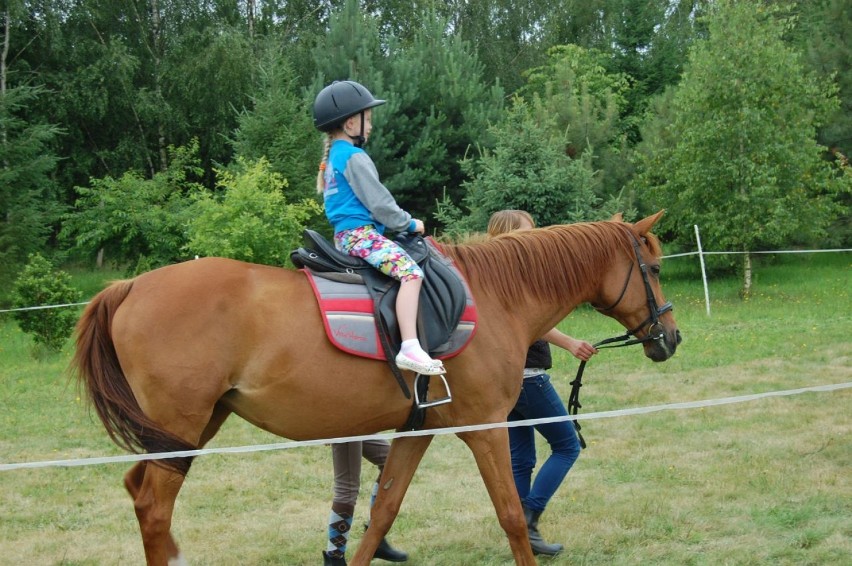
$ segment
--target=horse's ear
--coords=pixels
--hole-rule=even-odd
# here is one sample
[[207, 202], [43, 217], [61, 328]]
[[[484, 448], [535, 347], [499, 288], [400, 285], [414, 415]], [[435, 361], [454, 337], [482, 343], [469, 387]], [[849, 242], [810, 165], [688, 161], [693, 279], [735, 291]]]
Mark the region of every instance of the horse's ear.
[[634, 226], [639, 235], [644, 235], [648, 233], [661, 217], [665, 211], [664, 209], [659, 211], [655, 214], [647, 217], [635, 223]]
[[611, 217], [609, 221], [612, 222], [623, 222], [623, 213], [619, 212], [618, 212]]

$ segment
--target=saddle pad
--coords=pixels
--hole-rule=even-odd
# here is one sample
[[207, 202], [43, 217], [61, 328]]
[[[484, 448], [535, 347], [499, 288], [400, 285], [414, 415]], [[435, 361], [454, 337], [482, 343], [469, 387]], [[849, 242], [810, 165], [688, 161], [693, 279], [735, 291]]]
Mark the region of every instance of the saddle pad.
[[[385, 353], [380, 340], [374, 314], [374, 304], [365, 284], [328, 279], [308, 269], [301, 269], [310, 283], [318, 303], [328, 339], [340, 350], [357, 356], [386, 361]], [[459, 323], [446, 343], [433, 350], [430, 354], [439, 359], [451, 358], [461, 353], [475, 334], [477, 312], [469, 290], [465, 284], [466, 304]]]

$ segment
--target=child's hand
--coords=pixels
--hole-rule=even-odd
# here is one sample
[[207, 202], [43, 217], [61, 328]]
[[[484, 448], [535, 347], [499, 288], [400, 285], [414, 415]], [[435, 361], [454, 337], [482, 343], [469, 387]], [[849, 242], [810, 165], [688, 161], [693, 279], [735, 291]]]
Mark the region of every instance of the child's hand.
[[417, 219], [413, 219], [415, 223], [415, 227], [414, 232], [423, 234], [425, 232], [425, 228], [424, 224], [421, 220]]

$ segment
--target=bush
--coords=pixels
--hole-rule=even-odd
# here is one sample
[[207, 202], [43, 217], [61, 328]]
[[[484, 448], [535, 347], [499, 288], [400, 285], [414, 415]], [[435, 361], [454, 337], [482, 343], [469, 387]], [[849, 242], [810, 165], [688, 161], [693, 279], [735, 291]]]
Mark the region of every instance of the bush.
[[[14, 308], [72, 303], [80, 301], [81, 293], [70, 285], [70, 275], [56, 268], [46, 259], [38, 254], [31, 254], [27, 264], [16, 279], [12, 292], [12, 300]], [[48, 350], [55, 352], [60, 350], [71, 334], [78, 317], [75, 309], [65, 308], [54, 308], [22, 311], [15, 312], [14, 316], [22, 331], [33, 335], [34, 342]]]
[[289, 265], [289, 253], [301, 244], [302, 233], [308, 220], [322, 211], [314, 200], [308, 199], [289, 204], [282, 192], [288, 182], [280, 174], [273, 172], [265, 158], [251, 162], [238, 158], [232, 171], [217, 171], [218, 182], [223, 191], [218, 197], [205, 192], [198, 192], [187, 229], [188, 243], [184, 249], [190, 254], [225, 257], [251, 262], [278, 266]]

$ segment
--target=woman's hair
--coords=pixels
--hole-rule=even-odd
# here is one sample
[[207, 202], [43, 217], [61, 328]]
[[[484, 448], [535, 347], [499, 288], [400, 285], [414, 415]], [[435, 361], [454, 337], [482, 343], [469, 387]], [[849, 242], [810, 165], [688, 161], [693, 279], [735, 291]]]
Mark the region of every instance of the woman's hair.
[[524, 220], [530, 223], [532, 227], [535, 227], [535, 222], [531, 215], [527, 212], [522, 210], [502, 210], [492, 214], [488, 222], [487, 231], [488, 236], [492, 237], [519, 229], [522, 225]]
[[316, 182], [316, 189], [318, 194], [322, 194], [324, 190], [324, 176], [327, 165], [328, 158], [332, 140], [332, 133], [327, 133], [323, 139], [323, 151]]

